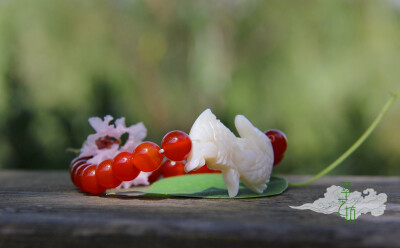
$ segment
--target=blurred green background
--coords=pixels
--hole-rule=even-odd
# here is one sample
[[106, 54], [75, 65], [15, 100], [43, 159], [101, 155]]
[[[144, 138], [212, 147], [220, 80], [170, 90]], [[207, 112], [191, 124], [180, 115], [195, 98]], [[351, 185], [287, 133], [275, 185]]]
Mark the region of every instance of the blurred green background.
[[[400, 4], [396, 1], [251, 1], [228, 0], [214, 1], [77, 1], [12, 1], [2, 0], [0, 7], [0, 168], [27, 169], [67, 169], [74, 155], [65, 153], [67, 147], [79, 148], [87, 135], [93, 132], [87, 121], [89, 117], [110, 114], [116, 117], [125, 116], [129, 125], [142, 121], [148, 129], [148, 139], [158, 143], [168, 131], [178, 129], [188, 132], [195, 119], [204, 109], [209, 108], [230, 128], [234, 129], [233, 121], [236, 114], [243, 114], [262, 130], [274, 128], [283, 130], [288, 136], [289, 146], [284, 160], [276, 170], [281, 173], [315, 174], [347, 149], [362, 133], [371, 122], [389, 96], [389, 91], [400, 91]], [[342, 174], [400, 175], [400, 105], [398, 101], [376, 131], [358, 151], [333, 173]]]

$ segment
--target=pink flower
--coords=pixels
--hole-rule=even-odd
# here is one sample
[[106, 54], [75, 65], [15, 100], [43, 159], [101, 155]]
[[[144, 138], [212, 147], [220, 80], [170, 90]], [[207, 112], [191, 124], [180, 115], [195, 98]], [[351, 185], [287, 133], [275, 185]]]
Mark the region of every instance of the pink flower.
[[144, 185], [149, 185], [148, 177], [153, 173], [151, 172], [144, 172], [142, 171], [136, 178], [130, 181], [125, 181], [121, 183], [121, 185], [117, 187], [117, 189], [121, 189], [122, 188], [127, 189], [131, 187], [131, 186]]
[[[115, 124], [109, 124], [114, 118], [108, 114], [103, 120], [98, 117], [92, 117], [88, 119], [90, 124], [96, 132], [96, 133], [89, 135], [84, 143], [79, 156], [80, 157], [92, 156], [92, 158], [88, 160], [88, 163], [99, 165], [102, 161], [109, 159], [113, 159], [118, 153], [126, 151], [131, 152], [139, 145], [146, 136], [147, 131], [143, 123], [138, 123], [132, 126], [126, 127], [124, 117], [115, 120]], [[132, 185], [149, 185], [148, 176], [152, 173], [147, 173], [141, 172], [137, 178], [129, 182], [123, 182], [120, 187], [128, 188]], [[127, 140], [124, 145], [120, 147], [121, 136], [126, 133], [129, 135]]]

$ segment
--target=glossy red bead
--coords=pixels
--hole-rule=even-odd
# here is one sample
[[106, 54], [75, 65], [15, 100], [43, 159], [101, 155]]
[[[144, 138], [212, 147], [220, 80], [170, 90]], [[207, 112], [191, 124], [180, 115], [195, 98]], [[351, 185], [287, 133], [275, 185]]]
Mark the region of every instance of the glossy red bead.
[[188, 156], [190, 152], [192, 147], [192, 143], [189, 136], [185, 133], [181, 131], [174, 131], [167, 133], [164, 137], [162, 141], [161, 146], [164, 151], [164, 155], [169, 159], [173, 161], [180, 161], [185, 160]]
[[161, 165], [158, 169], [153, 172], [152, 173], [148, 178], [148, 182], [151, 184], [160, 179], [160, 178], [162, 174], [162, 168]]
[[81, 182], [81, 178], [83, 174], [83, 170], [87, 168], [90, 164], [85, 163], [83, 164], [82, 164], [77, 167], [76, 168], [73, 175], [73, 181], [76, 186], [81, 190], [82, 190]]
[[118, 187], [122, 182], [122, 180], [116, 178], [114, 174], [112, 169], [112, 165], [113, 161], [111, 160], [105, 160], [96, 167], [96, 177], [99, 184], [103, 187], [108, 189]]
[[144, 142], [137, 146], [136, 148], [132, 155], [132, 159], [133, 163], [138, 170], [145, 172], [152, 172], [158, 169], [161, 165], [163, 159], [163, 155], [160, 152], [160, 147], [154, 143], [152, 142]]
[[285, 152], [287, 148], [287, 138], [285, 134], [282, 131], [274, 129], [272, 129], [265, 132], [265, 133], [271, 141], [272, 147], [273, 145], [274, 157], [274, 166], [278, 164], [283, 158]]
[[128, 181], [132, 180], [138, 176], [140, 172], [134, 165], [132, 159], [132, 154], [128, 152], [120, 152], [114, 159], [112, 165], [112, 170], [115, 177], [120, 180], [124, 181]]
[[162, 175], [166, 178], [175, 176], [179, 176], [186, 175], [186, 173], [184, 169], [185, 165], [185, 163], [181, 161], [175, 162], [174, 162], [170, 160], [166, 160], [162, 165]]
[[70, 171], [71, 173], [73, 169], [77, 164], [82, 162], [83, 161], [85, 162], [91, 158], [92, 157], [89, 156], [85, 157], [77, 157], [74, 159], [72, 161], [70, 165]]
[[106, 189], [99, 184], [97, 180], [96, 173], [96, 165], [91, 165], [87, 167], [82, 171], [82, 175], [80, 177], [80, 181], [82, 191], [93, 194], [99, 194], [103, 193]]
[[72, 182], [77, 186], [75, 179], [76, 178], [74, 178], [77, 172], [77, 169], [82, 165], [87, 163], [87, 160], [80, 160], [82, 161], [78, 161], [72, 166], [74, 167], [71, 167], [70, 175], [71, 179]]

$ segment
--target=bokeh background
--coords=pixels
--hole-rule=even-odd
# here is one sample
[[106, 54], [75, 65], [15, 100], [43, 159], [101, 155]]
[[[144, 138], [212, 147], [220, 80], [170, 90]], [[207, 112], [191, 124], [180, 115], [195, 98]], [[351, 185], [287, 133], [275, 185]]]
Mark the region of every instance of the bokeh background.
[[[231, 0], [209, 1], [170, 1], [152, 0], [146, 1], [110, 0], [84, 1], [76, 0], [54, 1], [38, 0], [17, 1], [1, 0], [0, 6], [0, 169], [67, 169], [70, 161], [74, 156], [65, 152], [68, 147], [79, 148], [87, 135], [93, 132], [87, 121], [89, 117], [110, 114], [116, 117], [126, 116], [128, 125], [142, 121], [148, 129], [148, 140], [159, 143], [166, 132], [177, 129], [188, 132], [195, 119], [204, 109], [209, 108], [230, 128], [234, 129], [233, 121], [236, 114], [243, 114], [262, 130], [274, 128], [283, 130], [289, 138], [289, 147], [285, 158], [276, 171], [282, 173], [315, 174], [347, 149], [363, 132], [389, 97], [389, 91], [400, 91], [400, 1], [247, 1]], [[400, 175], [400, 105], [398, 101], [375, 132], [361, 148], [332, 174]]]

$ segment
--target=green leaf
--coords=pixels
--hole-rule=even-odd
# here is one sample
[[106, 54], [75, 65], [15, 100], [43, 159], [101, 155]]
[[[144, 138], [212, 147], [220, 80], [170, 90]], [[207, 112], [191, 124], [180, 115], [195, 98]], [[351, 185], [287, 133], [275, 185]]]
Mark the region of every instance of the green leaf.
[[[166, 178], [153, 183], [150, 189], [125, 192], [122, 194], [129, 193], [144, 193], [143, 197], [157, 197], [174, 196], [200, 198], [229, 198], [227, 189], [222, 178], [222, 174], [198, 174], [194, 175], [189, 175]], [[234, 198], [250, 198], [263, 197], [275, 195], [278, 195], [284, 192], [288, 185], [287, 179], [272, 176], [266, 190], [261, 194], [257, 194], [246, 187], [241, 183], [238, 195]]]

